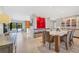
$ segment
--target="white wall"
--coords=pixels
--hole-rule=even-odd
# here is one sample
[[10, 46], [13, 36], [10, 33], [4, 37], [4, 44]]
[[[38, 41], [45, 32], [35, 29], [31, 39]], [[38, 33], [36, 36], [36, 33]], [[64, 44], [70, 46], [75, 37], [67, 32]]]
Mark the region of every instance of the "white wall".
[[51, 23], [50, 19], [51, 18], [47, 18], [45, 19], [46, 21], [46, 28], [50, 28], [50, 24], [51, 26], [50, 21]]
[[3, 24], [0, 24], [0, 34], [3, 34]]
[[3, 7], [0, 7], [0, 13], [3, 12]]

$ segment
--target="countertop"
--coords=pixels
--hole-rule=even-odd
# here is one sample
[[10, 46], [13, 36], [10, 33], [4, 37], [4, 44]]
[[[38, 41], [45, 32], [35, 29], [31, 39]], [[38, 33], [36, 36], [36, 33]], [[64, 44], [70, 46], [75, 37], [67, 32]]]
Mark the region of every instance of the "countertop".
[[11, 44], [12, 44], [12, 41], [8, 39], [4, 36], [2, 36], [4, 37], [0, 36], [0, 46]]

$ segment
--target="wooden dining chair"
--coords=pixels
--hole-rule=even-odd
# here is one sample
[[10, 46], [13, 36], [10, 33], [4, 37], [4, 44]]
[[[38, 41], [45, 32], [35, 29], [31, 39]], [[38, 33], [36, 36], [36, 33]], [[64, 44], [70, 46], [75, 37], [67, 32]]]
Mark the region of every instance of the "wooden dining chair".
[[70, 43], [72, 31], [68, 31], [67, 35], [63, 35], [65, 36], [61, 37], [61, 41], [65, 43], [66, 50], [68, 50], [69, 46], [70, 46], [69, 41]]
[[50, 35], [48, 31], [43, 31], [43, 44], [44, 46], [47, 41], [49, 44], [49, 51], [51, 48], [51, 43], [55, 42], [54, 41], [54, 37]]

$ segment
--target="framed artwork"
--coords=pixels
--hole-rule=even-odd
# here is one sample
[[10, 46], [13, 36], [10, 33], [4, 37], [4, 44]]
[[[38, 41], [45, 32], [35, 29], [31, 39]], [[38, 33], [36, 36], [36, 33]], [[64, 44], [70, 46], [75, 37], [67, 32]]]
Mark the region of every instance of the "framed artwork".
[[36, 22], [37, 20], [37, 27], [38, 29], [45, 28], [46, 28], [45, 18], [37, 17]]
[[26, 28], [30, 28], [30, 21], [26, 21]]

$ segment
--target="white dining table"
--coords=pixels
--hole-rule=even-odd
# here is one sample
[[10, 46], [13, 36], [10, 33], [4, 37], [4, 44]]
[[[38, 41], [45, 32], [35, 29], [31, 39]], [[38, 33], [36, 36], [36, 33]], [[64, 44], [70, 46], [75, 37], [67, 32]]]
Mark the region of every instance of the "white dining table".
[[64, 31], [63, 30], [59, 31], [49, 31], [50, 35], [54, 37], [55, 47], [55, 51], [58, 52], [60, 51], [60, 42], [61, 36], [62, 36], [66, 35], [68, 31]]
[[67, 31], [50, 31], [50, 35], [55, 36], [55, 35], [64, 36], [62, 35], [67, 34]]

